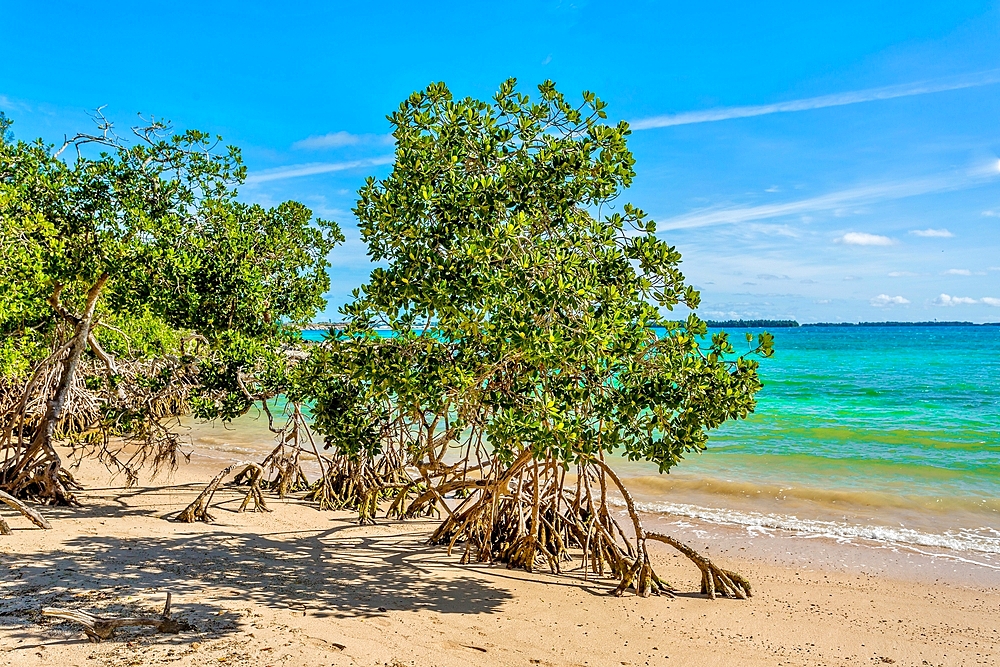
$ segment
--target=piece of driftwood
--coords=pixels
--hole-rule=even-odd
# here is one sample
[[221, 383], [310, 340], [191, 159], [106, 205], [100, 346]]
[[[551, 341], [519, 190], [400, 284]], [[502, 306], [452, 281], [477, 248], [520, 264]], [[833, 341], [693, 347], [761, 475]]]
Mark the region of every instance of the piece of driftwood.
[[[43, 529], [51, 529], [52, 526], [47, 521], [38, 511], [31, 508], [21, 501], [5, 492], [0, 491], [0, 501], [19, 512], [37, 526]], [[0, 533], [5, 535], [10, 534], [10, 529], [6, 522], [0, 517]]]
[[243, 471], [240, 475], [248, 475], [250, 487], [238, 511], [245, 511], [250, 501], [254, 500], [254, 511], [270, 511], [266, 506], [260, 487], [260, 482], [264, 474], [264, 468], [254, 461], [241, 461], [230, 465], [213, 478], [199, 496], [177, 516], [177, 521], [189, 523], [200, 521], [211, 523], [215, 521], [208, 510], [214, 495], [225, 477], [242, 467]]
[[160, 618], [127, 617], [123, 618], [96, 616], [83, 611], [47, 607], [42, 609], [42, 617], [53, 617], [75, 622], [82, 624], [89, 640], [96, 643], [109, 638], [113, 635], [115, 629], [124, 626], [148, 626], [155, 627], [157, 632], [174, 634], [193, 629], [188, 623], [170, 618], [171, 593], [168, 592], [164, 609]]

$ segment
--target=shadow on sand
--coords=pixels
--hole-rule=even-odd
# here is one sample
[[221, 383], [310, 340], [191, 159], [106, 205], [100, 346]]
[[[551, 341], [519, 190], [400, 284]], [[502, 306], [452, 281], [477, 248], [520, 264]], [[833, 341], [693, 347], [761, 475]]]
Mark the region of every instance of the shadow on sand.
[[[109, 614], [150, 613], [162, 605], [167, 590], [173, 594], [175, 616], [191, 622], [199, 630], [223, 634], [237, 631], [239, 614], [231, 612], [242, 603], [306, 613], [318, 617], [371, 617], [393, 610], [427, 609], [446, 614], [478, 614], [495, 612], [511, 595], [471, 571], [458, 570], [442, 548], [425, 546], [426, 532], [411, 523], [382, 522], [372, 530], [334, 519], [328, 529], [251, 534], [245, 526], [170, 523], [174, 532], [156, 536], [75, 535], [60, 542], [58, 548], [17, 554], [0, 560], [0, 628], [37, 637], [41, 606], [63, 606]], [[142, 515], [164, 516], [164, 505], [136, 507], [140, 490], [114, 493], [109, 489], [103, 500], [80, 508], [51, 508], [46, 514], [57, 522], [62, 518], [98, 519]], [[213, 506], [214, 513], [225, 522], [231, 516], [232, 495], [220, 490], [221, 506]], [[162, 494], [166, 489], [146, 488], [146, 495]]]

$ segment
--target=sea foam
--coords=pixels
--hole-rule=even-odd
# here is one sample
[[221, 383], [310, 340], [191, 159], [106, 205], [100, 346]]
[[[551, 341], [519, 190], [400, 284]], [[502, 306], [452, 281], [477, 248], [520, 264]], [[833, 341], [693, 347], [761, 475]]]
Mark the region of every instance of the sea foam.
[[[680, 503], [656, 502], [652, 503], [636, 503], [636, 508], [642, 512], [668, 516], [695, 518], [708, 523], [743, 527], [752, 534], [770, 534], [774, 531], [786, 531], [798, 537], [828, 538], [843, 542], [861, 540], [903, 546], [942, 548], [962, 552], [972, 552], [986, 554], [1000, 554], [1000, 532], [990, 527], [975, 529], [963, 529], [933, 533], [902, 527], [799, 518], [794, 515], [787, 515], [704, 507]], [[622, 505], [623, 501], [615, 499], [615, 504]], [[993, 568], [1000, 566], [979, 563]]]

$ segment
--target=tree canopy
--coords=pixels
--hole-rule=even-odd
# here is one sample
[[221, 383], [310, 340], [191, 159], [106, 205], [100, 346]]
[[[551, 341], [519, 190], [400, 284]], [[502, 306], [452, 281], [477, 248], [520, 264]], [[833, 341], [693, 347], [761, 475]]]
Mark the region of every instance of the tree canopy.
[[183, 410], [191, 402], [202, 415], [232, 417], [245, 411], [263, 387], [248, 384], [273, 381], [281, 366], [280, 347], [297, 333], [287, 324], [309, 320], [326, 302], [328, 253], [343, 237], [334, 223], [314, 219], [308, 208], [291, 201], [270, 209], [238, 201], [236, 188], [246, 174], [237, 148], [220, 146], [220, 139], [195, 130], [172, 134], [166, 124], [154, 121], [134, 130], [134, 141], [125, 142], [102, 117], [98, 134], [77, 136], [58, 147], [39, 142], [0, 142], [0, 237], [5, 270], [0, 277], [0, 380], [5, 398], [0, 446], [0, 487], [58, 500], [67, 498], [65, 478], [50, 442], [57, 431], [107, 435], [149, 434], [150, 395], [166, 397], [165, 414]]
[[[455, 432], [474, 422], [482, 426], [494, 452], [509, 462], [526, 446], [539, 456], [547, 451], [566, 464], [605, 451], [653, 461], [666, 471], [686, 453], [704, 448], [707, 430], [751, 412], [758, 383], [755, 360], [734, 353], [725, 333], [716, 334], [707, 348], [698, 342], [707, 326], [692, 313], [681, 323], [667, 316], [677, 304], [696, 309], [699, 296], [679, 271], [680, 254], [655, 234], [655, 224], [639, 209], [616, 200], [634, 178], [634, 160], [626, 145], [628, 124], [605, 125], [605, 104], [589, 93], [574, 107], [549, 82], [539, 86], [540, 98], [534, 102], [507, 81], [491, 103], [470, 99], [454, 100], [443, 83], [414, 94], [391, 117], [397, 157], [392, 173], [382, 181], [368, 180], [355, 210], [372, 259], [381, 263], [345, 310], [353, 325], [331, 343], [338, 356], [328, 373], [358, 365], [353, 377], [375, 386], [385, 405], [410, 404], [415, 413], [456, 411]], [[765, 334], [748, 351], [768, 355], [771, 341]], [[392, 328], [392, 341], [373, 334], [373, 324]], [[395, 373], [364, 365], [388, 363], [403, 364]], [[355, 365], [341, 351], [358, 348]]]
[[[680, 253], [657, 235], [655, 225], [642, 210], [617, 200], [634, 179], [634, 159], [627, 147], [628, 123], [606, 124], [605, 104], [589, 92], [574, 106], [549, 81], [540, 85], [535, 100], [518, 91], [513, 80], [504, 83], [491, 102], [454, 98], [443, 83], [411, 95], [391, 117], [397, 156], [390, 176], [366, 181], [354, 211], [372, 260], [380, 264], [343, 311], [350, 322], [299, 368], [297, 398], [312, 401], [316, 425], [332, 449], [347, 455], [354, 486], [340, 482], [326, 490], [342, 503], [373, 509], [372, 495], [383, 491], [403, 517], [442, 508], [444, 493], [456, 492], [467, 500], [443, 522], [434, 539], [450, 544], [465, 541], [467, 560], [500, 560], [530, 569], [542, 553], [555, 570], [569, 543], [582, 543], [586, 523], [599, 514], [607, 524], [603, 539], [616, 534], [602, 494], [601, 507], [584, 505], [583, 487], [566, 496], [565, 471], [576, 465], [578, 478], [606, 486], [609, 455], [650, 461], [666, 472], [689, 453], [704, 449], [709, 430], [751, 413], [760, 384], [754, 357], [771, 355], [771, 336], [763, 333], [738, 355], [724, 332], [704, 341], [707, 325], [694, 314], [700, 297], [680, 273]], [[634, 567], [617, 545], [601, 542], [602, 558], [629, 584], [647, 595], [656, 580], [640, 546]], [[670, 314], [678, 305], [690, 312], [681, 322]], [[395, 472], [400, 467], [420, 471], [416, 480]], [[558, 514], [563, 503], [576, 508], [573, 518]]]

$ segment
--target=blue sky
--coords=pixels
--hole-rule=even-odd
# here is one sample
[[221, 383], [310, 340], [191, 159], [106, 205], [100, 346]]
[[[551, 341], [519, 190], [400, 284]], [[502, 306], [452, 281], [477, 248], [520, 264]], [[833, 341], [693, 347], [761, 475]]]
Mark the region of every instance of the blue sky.
[[505, 77], [516, 76], [525, 90], [550, 77], [567, 95], [590, 89], [609, 102], [611, 118], [631, 120], [638, 177], [626, 198], [655, 217], [665, 238], [680, 249], [688, 278], [703, 291], [702, 316], [792, 318], [802, 321], [939, 320], [1000, 321], [1000, 6], [986, 2], [711, 3], [622, 2], [448, 3], [298, 3], [292, 8], [256, 2], [86, 3], [5, 1], [0, 7], [0, 108], [15, 120], [16, 136], [55, 139], [89, 126], [87, 111], [101, 105], [125, 129], [139, 112], [171, 119], [176, 126], [207, 129], [242, 147], [251, 174], [242, 196], [267, 204], [295, 198], [344, 226], [349, 242], [334, 252], [329, 318], [371, 270], [349, 211], [364, 177], [388, 174], [392, 152], [386, 117], [410, 91], [444, 80], [456, 94], [488, 98]]

